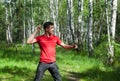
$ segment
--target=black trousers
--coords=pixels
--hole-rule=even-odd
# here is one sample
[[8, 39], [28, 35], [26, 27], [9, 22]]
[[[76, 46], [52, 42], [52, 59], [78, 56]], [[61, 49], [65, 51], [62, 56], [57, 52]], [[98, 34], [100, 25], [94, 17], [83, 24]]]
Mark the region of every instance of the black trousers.
[[49, 64], [41, 62], [38, 64], [38, 65], [35, 78], [34, 81], [41, 81], [41, 80], [43, 76], [45, 71], [48, 70], [54, 79], [54, 81], [62, 81], [61, 78], [60, 74], [58, 70], [58, 68], [55, 62], [53, 63], [49, 63]]

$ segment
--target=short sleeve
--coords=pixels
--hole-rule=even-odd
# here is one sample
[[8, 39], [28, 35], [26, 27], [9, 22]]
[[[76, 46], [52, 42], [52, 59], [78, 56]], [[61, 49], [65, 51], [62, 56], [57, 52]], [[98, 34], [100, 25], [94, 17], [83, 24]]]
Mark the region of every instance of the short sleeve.
[[57, 38], [57, 44], [60, 45], [61, 45], [62, 42], [58, 36]]

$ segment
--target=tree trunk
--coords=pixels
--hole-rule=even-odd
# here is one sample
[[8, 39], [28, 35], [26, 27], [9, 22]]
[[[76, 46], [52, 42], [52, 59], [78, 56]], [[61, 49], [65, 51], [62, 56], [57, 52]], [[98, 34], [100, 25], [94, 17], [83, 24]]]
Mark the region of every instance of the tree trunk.
[[[67, 7], [68, 5], [67, 12], [68, 18], [68, 22], [67, 26], [68, 26], [67, 30], [68, 30], [67, 34], [70, 39], [67, 39], [71, 41], [69, 42], [75, 43], [74, 36], [74, 24], [73, 19], [74, 21], [73, 16], [73, 0], [67, 0], [67, 5], [68, 3]], [[68, 33], [69, 31], [70, 29], [70, 34]], [[69, 35], [70, 35], [70, 36], [69, 37]]]
[[[30, 0], [31, 4], [31, 32], [33, 33], [35, 30], [34, 24], [33, 13], [33, 2], [34, 1]], [[36, 45], [32, 44], [32, 52], [35, 53], [35, 46]]]
[[88, 47], [89, 56], [92, 56], [93, 54], [93, 45], [92, 42], [93, 44], [92, 39], [92, 31], [93, 21], [92, 17], [93, 19], [93, 3], [92, 5], [93, 1], [91, 0], [89, 0], [89, 19], [88, 23], [89, 21], [88, 26], [88, 45], [87, 43]]
[[116, 23], [117, 9], [117, 0], [113, 0], [112, 5], [112, 11], [111, 15], [112, 17], [111, 18], [110, 29], [107, 29], [111, 31], [108, 31], [109, 35], [109, 45], [108, 49], [109, 59], [110, 63], [113, 63], [114, 59], [113, 60], [114, 54], [114, 50], [115, 36]]
[[6, 20], [7, 26], [6, 33], [6, 37], [8, 44], [12, 43], [13, 42], [12, 37], [12, 30], [11, 32], [12, 28], [11, 30], [12, 24], [12, 23], [13, 22], [9, 21], [8, 16], [9, 18], [9, 14], [10, 12], [10, 18], [12, 18], [11, 12], [12, 14], [11, 10], [11, 6], [9, 2], [9, 13], [8, 14], [8, 9], [6, 5]]
[[78, 36], [77, 34], [78, 40], [78, 44], [80, 44], [83, 49], [83, 32], [84, 34], [83, 27], [83, 8], [84, 0], [78, 0], [78, 14], [79, 12], [78, 21]]
[[55, 35], [56, 35], [60, 37], [59, 27], [58, 20], [58, 0], [50, 0], [50, 4], [51, 16], [51, 21], [52, 19], [54, 23]]
[[25, 18], [26, 19], [25, 17], [25, 13], [26, 11], [25, 10], [26, 0], [24, 0], [24, 7], [23, 20], [23, 45], [25, 45], [26, 41], [26, 34], [25, 36], [26, 32], [26, 27], [25, 29], [26, 26], [25, 24], [26, 22]]

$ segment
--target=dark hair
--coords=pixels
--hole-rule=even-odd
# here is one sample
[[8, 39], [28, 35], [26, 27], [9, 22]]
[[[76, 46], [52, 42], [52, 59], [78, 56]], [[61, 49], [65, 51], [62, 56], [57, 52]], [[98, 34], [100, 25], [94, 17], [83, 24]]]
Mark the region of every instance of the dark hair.
[[49, 28], [50, 25], [55, 25], [51, 22], [46, 22], [43, 24], [44, 30], [47, 28]]

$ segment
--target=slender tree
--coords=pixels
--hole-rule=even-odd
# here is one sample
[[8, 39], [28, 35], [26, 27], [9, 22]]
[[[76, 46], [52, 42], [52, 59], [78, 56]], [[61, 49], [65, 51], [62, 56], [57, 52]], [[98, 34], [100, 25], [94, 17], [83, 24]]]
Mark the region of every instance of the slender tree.
[[[13, 42], [12, 37], [12, 30], [11, 32], [12, 28], [12, 15], [11, 12], [12, 14], [11, 9], [11, 1], [8, 1], [6, 4], [6, 9], [5, 7], [6, 11], [6, 20], [7, 26], [6, 24], [7, 28], [6, 33], [6, 37], [8, 44], [12, 43]], [[11, 20], [9, 20], [9, 16], [10, 18]]]
[[25, 45], [26, 41], [26, 25], [25, 22], [26, 24], [25, 15], [25, 10], [26, 4], [26, 0], [24, 0], [24, 7], [23, 20], [23, 45]]
[[92, 56], [93, 54], [93, 45], [92, 38], [93, 40], [92, 36], [93, 38], [92, 33], [93, 19], [93, 0], [89, 0], [89, 13], [88, 26], [88, 43], [87, 41], [88, 45], [87, 43], [88, 47], [89, 56]]
[[109, 36], [110, 34], [109, 38], [110, 36], [109, 43], [108, 51], [110, 63], [113, 63], [114, 59], [113, 60], [114, 54], [114, 50], [115, 36], [116, 23], [117, 9], [117, 0], [112, 0], [112, 10], [111, 17], [112, 15], [111, 20], [110, 26], [110, 30], [109, 34], [110, 32]]
[[[68, 18], [68, 22], [67, 27], [68, 25], [67, 29], [68, 33], [69, 31], [70, 33], [71, 34], [67, 33], [68, 36], [66, 36], [70, 39], [67, 39], [71, 41], [70, 42], [74, 42], [75, 44], [74, 35], [74, 30], [75, 32], [74, 27], [74, 23], [73, 19], [74, 21], [73, 16], [73, 0], [67, 0], [67, 12]], [[69, 35], [70, 35], [70, 36], [69, 37]], [[73, 40], [71, 40], [71, 39], [72, 39]]]
[[84, 0], [78, 0], [78, 14], [79, 12], [78, 19], [78, 28], [79, 26], [78, 31], [79, 32], [77, 38], [78, 36], [78, 44], [81, 44], [83, 49], [83, 36], [84, 32], [83, 25], [83, 9], [84, 5], [82, 4], [84, 4]]
[[55, 35], [60, 36], [59, 26], [58, 19], [58, 0], [50, 0], [50, 4], [51, 16], [51, 20], [53, 20], [55, 29]]

